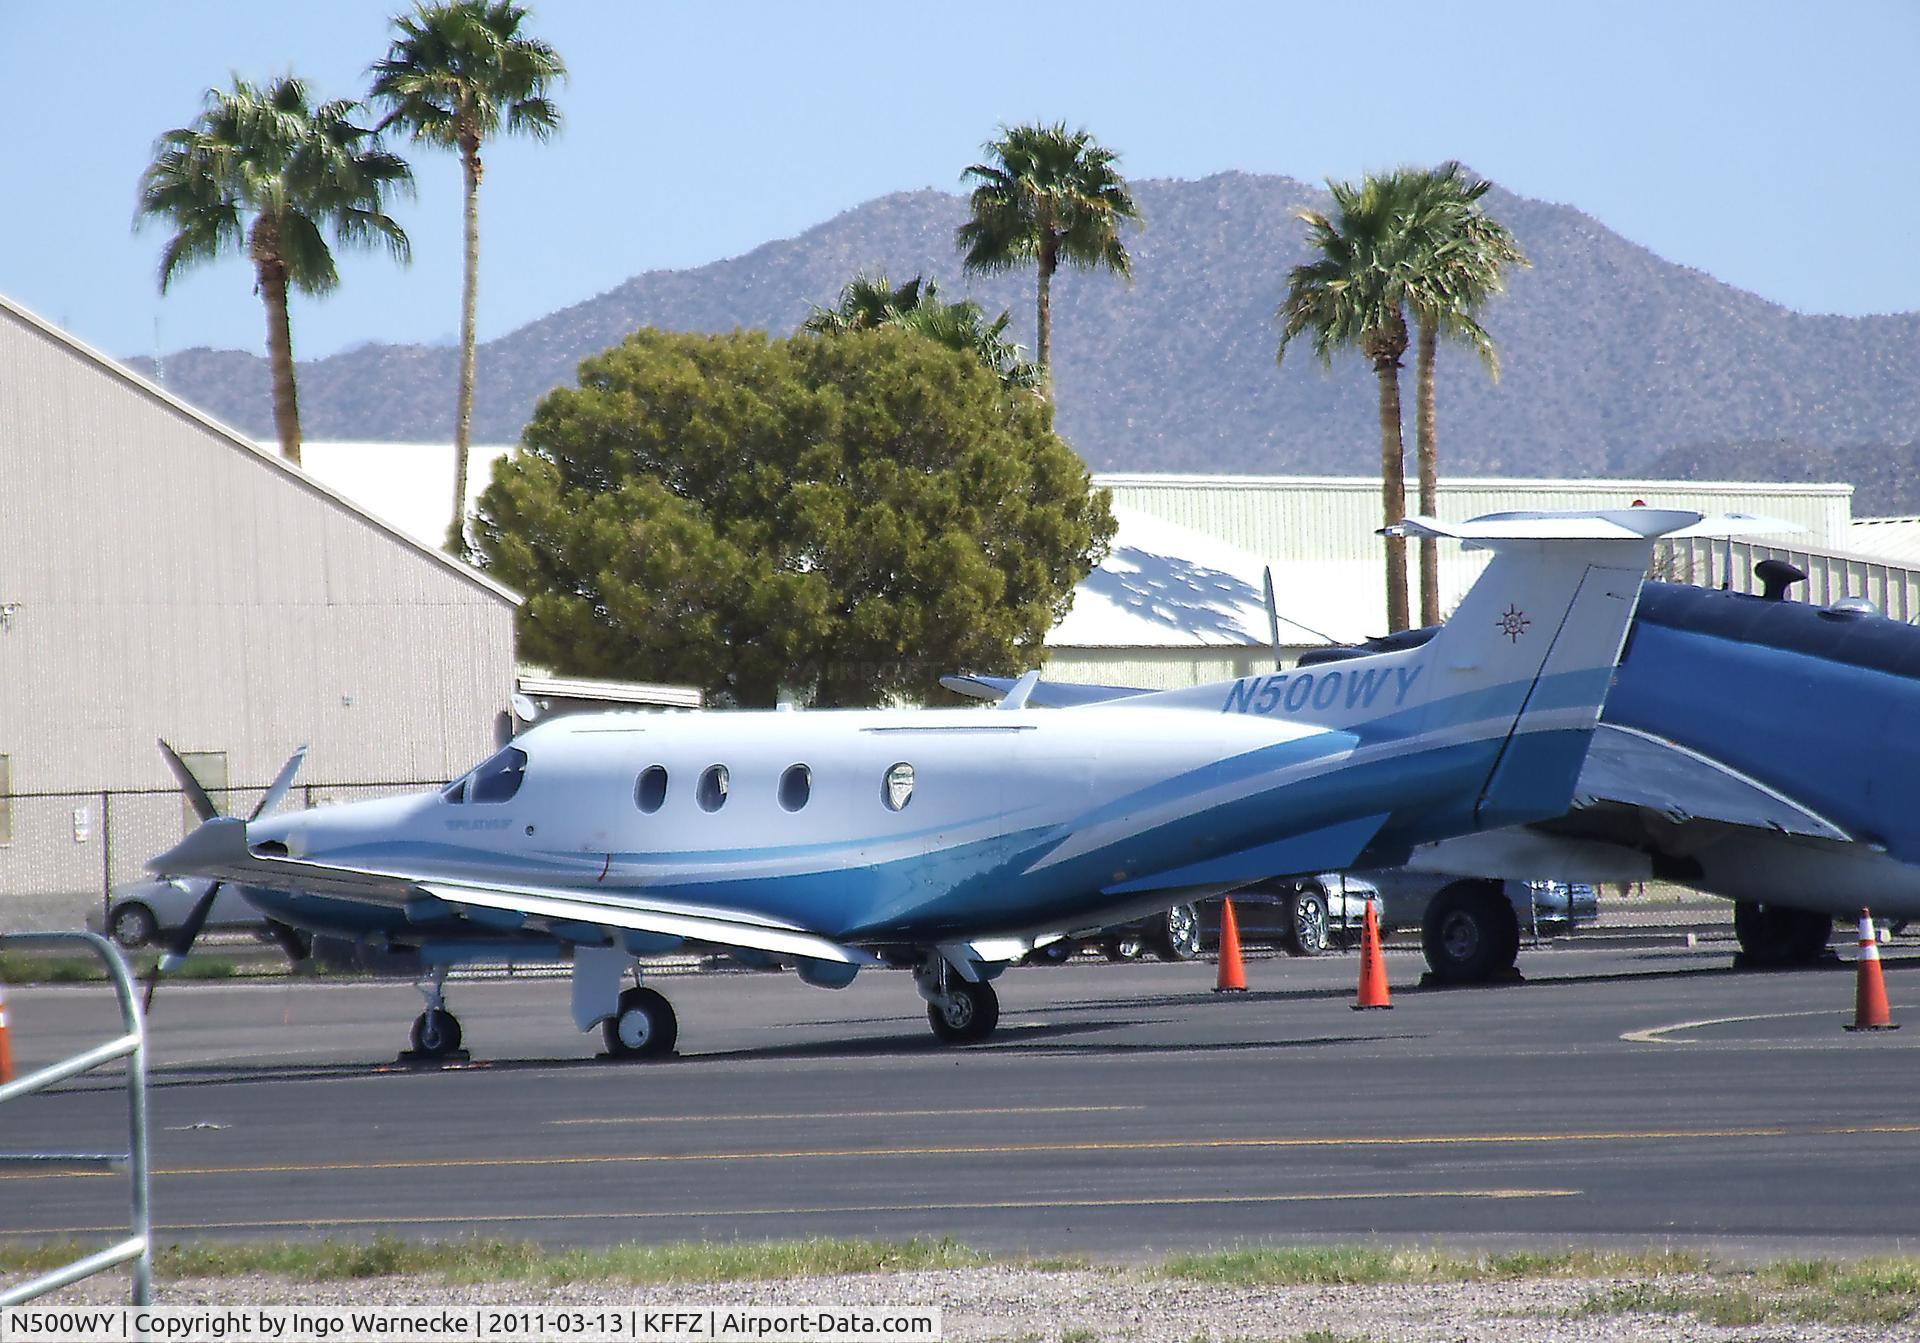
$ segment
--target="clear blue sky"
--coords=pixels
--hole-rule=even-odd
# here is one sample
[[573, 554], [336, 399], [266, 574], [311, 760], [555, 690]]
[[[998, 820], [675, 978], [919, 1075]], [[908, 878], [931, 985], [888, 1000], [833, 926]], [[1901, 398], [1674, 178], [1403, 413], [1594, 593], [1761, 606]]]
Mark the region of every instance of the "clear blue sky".
[[[893, 189], [951, 188], [999, 122], [1064, 118], [1118, 149], [1131, 177], [1196, 177], [1231, 168], [1313, 179], [1457, 157], [1514, 192], [1571, 203], [1657, 253], [1799, 310], [1856, 314], [1920, 309], [1920, 166], [1914, 96], [1920, 63], [1920, 7], [1911, 0], [1845, 0], [1819, 5], [1764, 0], [1586, 4], [1380, 0], [1372, 5], [1033, 3], [997, 12], [905, 3], [615, 3], [611, 0], [535, 0], [532, 29], [558, 46], [574, 74], [559, 96], [568, 125], [550, 146], [504, 143], [492, 149], [483, 196], [481, 333], [488, 338], [649, 269], [686, 267], [749, 250]], [[384, 52], [394, 0], [0, 1], [0, 73], [17, 125], [0, 153], [0, 290], [116, 356], [202, 345], [261, 349], [263, 320], [244, 262], [207, 267], [160, 298], [153, 278], [163, 231], [130, 231], [136, 182], [157, 132], [191, 120], [206, 86], [295, 70], [327, 97], [358, 93], [366, 64]], [[397, 210], [416, 247], [409, 271], [378, 257], [351, 260], [336, 296], [295, 305], [295, 353], [310, 358], [366, 340], [450, 340], [459, 305], [458, 172], [450, 156], [413, 149], [420, 195]]]

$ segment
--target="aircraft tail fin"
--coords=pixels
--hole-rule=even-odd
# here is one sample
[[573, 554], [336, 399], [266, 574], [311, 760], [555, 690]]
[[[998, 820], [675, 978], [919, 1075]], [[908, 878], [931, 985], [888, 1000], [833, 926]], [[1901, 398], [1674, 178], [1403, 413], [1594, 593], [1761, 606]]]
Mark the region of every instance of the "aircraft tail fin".
[[1453, 524], [1415, 517], [1389, 530], [1404, 536], [1448, 537], [1495, 552], [1493, 560], [1441, 630], [1424, 646], [1405, 653], [1420, 684], [1407, 705], [1426, 734], [1499, 740], [1498, 752], [1474, 805], [1477, 826], [1489, 829], [1564, 812], [1595, 731], [1657, 539], [1783, 530], [1788, 524], [1742, 515], [1709, 516], [1684, 510], [1635, 508], [1575, 513], [1501, 513]]
[[[1662, 538], [1790, 530], [1792, 525], [1744, 515], [1710, 517], [1691, 511], [1636, 508], [1576, 513], [1501, 513], [1454, 524], [1417, 516], [1389, 529], [1399, 535], [1445, 537], [1494, 552], [1492, 561], [1446, 623], [1425, 643], [1242, 678], [1230, 683], [1139, 699], [1280, 718], [1355, 734], [1368, 750], [1430, 764], [1444, 811], [1472, 808], [1472, 828], [1490, 828], [1564, 813], [1600, 715], [1655, 542]], [[1461, 833], [1458, 815], [1447, 815], [1448, 833]]]

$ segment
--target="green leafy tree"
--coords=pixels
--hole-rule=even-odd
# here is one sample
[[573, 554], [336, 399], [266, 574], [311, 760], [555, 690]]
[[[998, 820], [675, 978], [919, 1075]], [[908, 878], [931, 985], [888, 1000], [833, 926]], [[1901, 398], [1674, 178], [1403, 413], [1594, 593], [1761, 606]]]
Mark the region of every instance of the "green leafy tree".
[[355, 123], [360, 104], [345, 99], [312, 105], [306, 82], [288, 75], [262, 88], [236, 78], [230, 90], [209, 89], [197, 120], [160, 136], [141, 180], [136, 222], [163, 221], [175, 230], [163, 249], [158, 278], [163, 294], [181, 271], [244, 250], [254, 266], [257, 290], [265, 306], [275, 422], [282, 453], [296, 465], [301, 459], [301, 436], [288, 304], [290, 290], [319, 297], [337, 288], [339, 277], [326, 234], [339, 246], [367, 247], [381, 243], [402, 263], [410, 258], [406, 233], [383, 209], [391, 191], [411, 191], [412, 175], [404, 161], [383, 149], [376, 131]]
[[1105, 491], [1093, 491], [1085, 465], [1051, 430], [1051, 409], [1037, 397], [1008, 395], [978, 359], [885, 325], [827, 338], [676, 334], [647, 328], [581, 365], [579, 385], [548, 394], [526, 428], [521, 452], [497, 464], [473, 525], [480, 564], [527, 596], [518, 627], [523, 655], [571, 674], [692, 682], [722, 702], [765, 707], [783, 691], [824, 706], [935, 696], [938, 675], [958, 669], [1016, 671], [1042, 659], [1044, 638], [1104, 549], [1113, 527]]
[[1005, 336], [1011, 314], [1005, 311], [989, 324], [981, 307], [970, 300], [948, 303], [940, 301], [936, 284], [919, 276], [902, 285], [893, 287], [885, 275], [869, 276], [861, 273], [845, 286], [835, 309], [816, 308], [801, 328], [809, 333], [826, 335], [891, 326], [913, 331], [951, 349], [972, 354], [994, 373], [1007, 390], [1035, 390], [1039, 383], [1038, 367], [1024, 360], [1022, 348]]
[[[1437, 507], [1437, 458], [1436, 360], [1439, 341], [1444, 338], [1465, 344], [1476, 352], [1496, 382], [1501, 368], [1495, 343], [1476, 318], [1486, 301], [1503, 291], [1505, 269], [1530, 264], [1510, 232], [1486, 213], [1480, 201], [1492, 184], [1465, 174], [1460, 164], [1451, 161], [1431, 170], [1407, 172], [1401, 191], [1405, 198], [1407, 304], [1417, 324], [1416, 383], [1416, 453], [1420, 512], [1433, 516]], [[1430, 536], [1418, 542], [1421, 624], [1434, 625], [1441, 619], [1436, 542]]]
[[[1406, 176], [1367, 177], [1362, 183], [1328, 182], [1334, 205], [1333, 216], [1305, 209], [1296, 212], [1306, 224], [1313, 260], [1290, 269], [1286, 296], [1277, 314], [1282, 327], [1277, 356], [1282, 361], [1291, 341], [1309, 334], [1315, 355], [1328, 367], [1336, 350], [1355, 348], [1368, 360], [1377, 378], [1379, 431], [1381, 436], [1383, 520], [1389, 525], [1404, 517], [1406, 487], [1399, 372], [1410, 339], [1405, 314], [1406, 290], [1404, 218], [1411, 196]], [[1392, 631], [1408, 628], [1409, 614], [1404, 539], [1386, 538], [1385, 576], [1389, 624]]]
[[530, 11], [507, 0], [450, 0], [424, 5], [392, 22], [397, 31], [386, 57], [372, 66], [371, 97], [390, 110], [382, 126], [399, 125], [417, 141], [457, 151], [464, 175], [464, 258], [459, 370], [456, 402], [454, 498], [447, 548], [458, 555], [466, 552], [465, 517], [477, 353], [478, 195], [483, 175], [482, 144], [503, 132], [546, 139], [560, 126], [560, 115], [547, 93], [567, 73], [562, 59], [550, 45], [520, 32]]
[[1051, 285], [1061, 262], [1079, 269], [1103, 268], [1130, 277], [1132, 263], [1120, 236], [1124, 222], [1141, 218], [1126, 182], [1116, 169], [1117, 154], [1095, 143], [1085, 129], [1069, 132], [1064, 123], [1002, 127], [1002, 137], [983, 146], [989, 161], [968, 166], [961, 178], [974, 184], [969, 201], [970, 218], [955, 233], [969, 272], [996, 273], [1032, 265], [1037, 269], [1037, 357], [1041, 390], [1050, 397], [1052, 336]]

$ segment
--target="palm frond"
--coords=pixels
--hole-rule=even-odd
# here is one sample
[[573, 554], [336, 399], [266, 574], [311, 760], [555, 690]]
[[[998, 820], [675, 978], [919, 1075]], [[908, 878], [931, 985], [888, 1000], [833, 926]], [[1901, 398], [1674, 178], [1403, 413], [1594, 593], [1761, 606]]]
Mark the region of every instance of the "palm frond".
[[1117, 155], [1094, 142], [1087, 130], [1069, 131], [1063, 123], [1002, 127], [1001, 137], [984, 145], [989, 160], [969, 166], [961, 178], [974, 186], [969, 199], [969, 218], [955, 233], [966, 270], [991, 274], [1026, 265], [1051, 247], [1061, 261], [1080, 269], [1104, 267], [1123, 275], [1130, 274], [1130, 261], [1120, 234], [1124, 224], [1139, 221], [1139, 211], [1117, 169]]

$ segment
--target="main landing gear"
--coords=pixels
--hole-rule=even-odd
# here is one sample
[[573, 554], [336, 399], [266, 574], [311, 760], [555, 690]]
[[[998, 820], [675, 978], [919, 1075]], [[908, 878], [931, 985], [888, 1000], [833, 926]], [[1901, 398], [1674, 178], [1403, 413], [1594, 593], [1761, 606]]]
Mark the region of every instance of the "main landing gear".
[[989, 983], [979, 978], [969, 979], [942, 954], [934, 951], [914, 972], [916, 987], [928, 1004], [928, 1018], [936, 1040], [950, 1044], [977, 1043], [988, 1038], [998, 1025], [999, 1013], [997, 995]]
[[609, 1055], [617, 1059], [648, 1059], [672, 1055], [677, 1039], [677, 1017], [669, 1001], [655, 990], [636, 985], [620, 994], [616, 1013], [602, 1023], [603, 1036]]
[[[576, 946], [573, 951], [572, 1006], [576, 1025], [584, 1032], [599, 1024], [609, 1058], [627, 1061], [659, 1059], [673, 1056], [679, 1028], [673, 1007], [661, 993], [640, 985], [638, 967], [632, 956], [619, 947]], [[630, 976], [633, 983], [623, 989]]]

